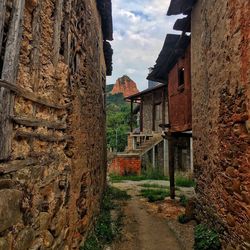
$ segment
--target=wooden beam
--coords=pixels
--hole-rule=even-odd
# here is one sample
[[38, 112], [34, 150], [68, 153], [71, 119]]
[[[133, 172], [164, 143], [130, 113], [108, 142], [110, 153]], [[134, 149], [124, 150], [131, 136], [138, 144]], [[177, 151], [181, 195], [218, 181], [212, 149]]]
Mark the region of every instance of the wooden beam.
[[[19, 59], [20, 50], [22, 34], [22, 24], [25, 0], [15, 0], [13, 3], [12, 16], [11, 14], [12, 19], [11, 21], [6, 44], [5, 53], [1, 78], [5, 81], [11, 82], [15, 85], [17, 75]], [[1, 109], [0, 118], [0, 160], [4, 160], [10, 158], [11, 148], [11, 144], [13, 128], [12, 122], [8, 119], [11, 114], [12, 116], [14, 103], [14, 98], [9, 89], [5, 89], [1, 90], [1, 95], [0, 105]]]
[[65, 4], [64, 9], [65, 7], [64, 27], [64, 59], [66, 64], [69, 65], [70, 61], [70, 54], [71, 36], [71, 31], [70, 27], [71, 13], [72, 5], [71, 1], [73, 0], [68, 0], [63, 4]]
[[170, 188], [170, 195], [171, 199], [175, 199], [175, 174], [174, 157], [174, 138], [170, 136], [168, 136], [169, 150], [169, 172]]
[[29, 167], [36, 166], [36, 165], [40, 167], [47, 166], [51, 163], [58, 159], [58, 156], [54, 154], [51, 154], [47, 156], [43, 155], [39, 155], [35, 157], [30, 157], [24, 160], [16, 160], [6, 163], [1, 164], [0, 167], [0, 176], [3, 175], [8, 174], [19, 171], [25, 168]]
[[133, 100], [131, 100], [131, 109], [130, 113], [131, 111], [130, 120], [130, 131], [133, 132]]
[[56, 0], [55, 3], [55, 13], [54, 24], [54, 28], [53, 47], [53, 62], [54, 66], [57, 66], [59, 58], [59, 54], [61, 45], [61, 32], [63, 16], [63, 0]]
[[153, 91], [152, 96], [152, 131], [155, 131], [155, 95]]
[[143, 111], [144, 113], [143, 108], [143, 100], [144, 102], [143, 96], [141, 101], [140, 108], [140, 132], [143, 132]]
[[0, 167], [0, 175], [7, 174], [14, 172], [15, 172], [22, 169], [26, 167], [35, 165], [39, 163], [39, 160], [34, 158], [27, 158], [29, 159], [21, 160], [16, 160], [9, 163], [3, 164]]
[[61, 121], [57, 121], [53, 122], [39, 119], [28, 117], [14, 116], [10, 116], [11, 119], [17, 124], [22, 125], [28, 127], [44, 127], [52, 129], [63, 130], [64, 130], [68, 127], [67, 126], [66, 122]]
[[[40, 55], [41, 35], [41, 15], [42, 5], [42, 1], [38, 1], [37, 5], [34, 11], [33, 10], [32, 30], [32, 49], [30, 61], [31, 69], [31, 80], [33, 83], [33, 91], [37, 93], [39, 80], [40, 64]], [[34, 109], [34, 113], [36, 112]]]
[[162, 124], [165, 124], [166, 120], [166, 88], [163, 88], [162, 91]]
[[62, 105], [56, 104], [51, 102], [45, 98], [43, 98], [32, 92], [27, 90], [24, 88], [15, 84], [8, 82], [4, 80], [0, 80], [0, 87], [2, 87], [6, 89], [15, 93], [15, 94], [20, 96], [24, 98], [32, 101], [45, 106], [56, 109], [65, 109], [70, 106], [68, 105]]
[[5, 17], [6, 9], [6, 0], [0, 0], [0, 54], [1, 56], [2, 45], [4, 30]]
[[18, 130], [17, 130], [15, 134], [15, 138], [18, 139], [30, 139], [34, 138], [41, 141], [52, 142], [58, 142], [56, 143], [72, 140], [72, 137], [70, 136], [63, 136], [47, 135], [41, 134], [34, 132], [26, 132]]

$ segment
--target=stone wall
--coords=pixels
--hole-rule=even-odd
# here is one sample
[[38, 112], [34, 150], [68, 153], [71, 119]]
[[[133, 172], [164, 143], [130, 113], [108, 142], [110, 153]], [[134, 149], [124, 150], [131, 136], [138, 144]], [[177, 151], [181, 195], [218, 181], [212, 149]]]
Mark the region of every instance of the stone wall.
[[57, 5], [62, 1], [52, 0], [45, 0], [35, 1], [27, 0], [24, 11], [23, 30], [17, 85], [28, 91], [57, 105], [61, 105], [65, 108], [55, 108], [29, 101], [17, 95], [14, 100], [12, 153], [8, 159], [0, 163], [0, 249], [60, 249], [64, 250], [78, 249], [93, 221], [94, 215], [98, 212], [101, 195], [105, 185], [106, 167], [105, 108], [104, 92], [105, 86], [106, 70], [103, 53], [103, 42], [101, 26], [101, 19], [96, 6], [96, 1], [89, 0], [83, 1], [64, 1], [62, 6]]
[[194, 165], [197, 184], [196, 188], [198, 201], [197, 209], [200, 219], [217, 229], [222, 236], [224, 247], [228, 249], [249, 249], [250, 245], [250, 150], [249, 118], [250, 112], [250, 67], [249, 60], [250, 46], [249, 42], [250, 12], [249, 1], [241, 0], [215, 0], [211, 1], [199, 0], [195, 6], [192, 13], [192, 67], [193, 121], [194, 156]]
[[153, 128], [152, 121], [153, 120], [152, 113], [153, 106], [152, 101], [152, 94], [148, 94], [144, 96], [143, 97], [143, 132], [151, 134], [152, 132], [152, 126]]
[[[146, 133], [151, 134], [152, 132], [158, 132], [158, 133], [162, 131], [162, 128], [159, 127], [160, 124], [163, 124], [163, 117], [165, 121], [165, 123], [168, 123], [168, 102], [167, 93], [165, 93], [165, 113], [164, 111], [163, 104], [162, 89], [158, 90], [156, 90], [153, 92], [151, 92], [142, 96], [143, 106], [143, 117], [142, 121], [143, 125], [143, 132]], [[155, 130], [153, 131], [153, 105], [154, 107], [154, 124]], [[153, 93], [154, 93], [154, 97], [153, 98]], [[154, 101], [154, 106], [153, 104]]]

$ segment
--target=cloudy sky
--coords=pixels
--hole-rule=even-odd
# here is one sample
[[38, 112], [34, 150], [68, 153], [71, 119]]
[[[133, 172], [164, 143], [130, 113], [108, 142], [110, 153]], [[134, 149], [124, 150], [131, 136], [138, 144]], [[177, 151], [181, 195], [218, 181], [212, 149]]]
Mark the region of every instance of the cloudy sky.
[[114, 84], [117, 78], [125, 74], [131, 77], [137, 84], [140, 90], [147, 88], [147, 82], [146, 78], [148, 73], [148, 68], [154, 65], [160, 51], [162, 47], [167, 33], [175, 33], [172, 28], [177, 17], [168, 17], [166, 14], [170, 1], [171, 0], [113, 0], [114, 39], [112, 46], [114, 50], [113, 61], [113, 68], [114, 68], [112, 77], [108, 77], [107, 84]]

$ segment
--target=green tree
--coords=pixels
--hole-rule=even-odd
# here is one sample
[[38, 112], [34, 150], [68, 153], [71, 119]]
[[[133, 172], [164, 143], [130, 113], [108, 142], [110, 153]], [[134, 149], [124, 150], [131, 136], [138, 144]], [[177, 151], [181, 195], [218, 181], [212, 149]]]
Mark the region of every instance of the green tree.
[[112, 95], [108, 94], [107, 97], [107, 139], [108, 147], [115, 149], [120, 152], [124, 151], [126, 147], [127, 143], [127, 137], [128, 133], [130, 130], [130, 106], [127, 102], [126, 103], [122, 94], [118, 94]]

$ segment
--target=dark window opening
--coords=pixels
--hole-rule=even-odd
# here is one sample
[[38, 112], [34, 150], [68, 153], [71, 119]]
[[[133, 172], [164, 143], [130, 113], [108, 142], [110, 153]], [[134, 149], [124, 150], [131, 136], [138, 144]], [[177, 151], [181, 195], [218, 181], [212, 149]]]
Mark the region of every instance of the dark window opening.
[[178, 77], [178, 86], [180, 86], [184, 85], [185, 81], [185, 72], [184, 67], [180, 69], [179, 68]]

